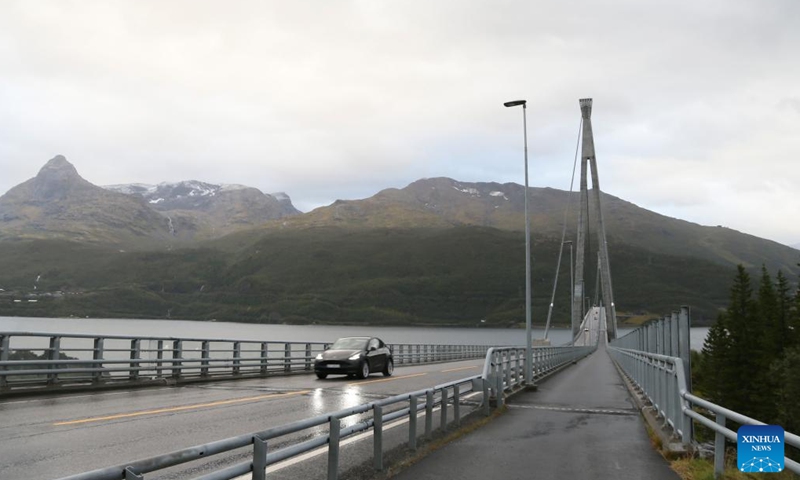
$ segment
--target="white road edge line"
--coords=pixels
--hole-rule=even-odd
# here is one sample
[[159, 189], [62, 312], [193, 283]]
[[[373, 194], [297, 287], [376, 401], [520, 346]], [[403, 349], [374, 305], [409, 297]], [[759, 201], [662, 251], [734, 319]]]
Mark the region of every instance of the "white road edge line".
[[[327, 452], [328, 446], [323, 446], [298, 456], [291, 458], [270, 466], [266, 470], [267, 474], [286, 468], [301, 462], [320, 455]], [[363, 439], [372, 436], [372, 429], [352, 437], [348, 438], [340, 442], [340, 448], [347, 445]], [[384, 424], [384, 431], [391, 429], [409, 422], [409, 418], [404, 418], [396, 420], [389, 424]], [[232, 480], [252, 480], [252, 474], [246, 474], [235, 478]], [[464, 400], [482, 393], [483, 392], [474, 392], [463, 397]], [[423, 409], [418, 416], [418, 418], [426, 415]], [[441, 407], [436, 407], [432, 411], [439, 411]]]

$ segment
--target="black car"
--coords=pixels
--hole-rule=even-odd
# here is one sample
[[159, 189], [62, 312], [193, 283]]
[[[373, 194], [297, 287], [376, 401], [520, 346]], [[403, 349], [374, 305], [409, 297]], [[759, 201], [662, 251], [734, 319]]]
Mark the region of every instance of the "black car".
[[314, 370], [318, 378], [323, 379], [330, 374], [342, 374], [353, 375], [364, 378], [375, 372], [382, 372], [384, 376], [391, 376], [393, 372], [393, 358], [391, 350], [383, 341], [374, 337], [345, 337], [339, 339], [325, 351], [317, 355], [314, 366]]

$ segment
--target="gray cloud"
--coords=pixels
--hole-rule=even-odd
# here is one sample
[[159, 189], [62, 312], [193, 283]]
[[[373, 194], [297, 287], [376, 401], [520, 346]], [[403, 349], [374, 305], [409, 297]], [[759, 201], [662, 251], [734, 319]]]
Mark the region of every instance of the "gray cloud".
[[213, 1], [22, 1], [0, 3], [0, 192], [31, 177], [46, 160], [62, 152], [88, 180], [98, 184], [171, 181], [190, 179], [253, 185], [265, 191], [286, 191], [304, 211], [340, 198], [359, 198], [424, 177], [447, 176], [466, 181], [522, 181], [520, 111], [503, 109], [503, 100], [528, 98], [532, 185], [568, 188], [579, 116], [577, 98], [595, 97], [594, 122], [603, 190], [659, 212], [706, 224], [720, 224], [786, 243], [800, 242], [800, 226], [791, 220], [800, 212], [800, 166], [790, 158], [800, 147], [798, 32], [799, 5], [796, 1], [718, 0], [659, 3], [628, 0], [559, 2], [523, 1], [311, 1], [307, 2]]

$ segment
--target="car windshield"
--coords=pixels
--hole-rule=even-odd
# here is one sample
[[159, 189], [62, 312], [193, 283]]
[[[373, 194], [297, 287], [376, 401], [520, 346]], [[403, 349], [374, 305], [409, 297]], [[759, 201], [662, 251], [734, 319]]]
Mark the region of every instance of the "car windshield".
[[369, 339], [362, 337], [351, 337], [349, 338], [341, 338], [336, 341], [331, 347], [332, 350], [355, 350], [364, 349]]

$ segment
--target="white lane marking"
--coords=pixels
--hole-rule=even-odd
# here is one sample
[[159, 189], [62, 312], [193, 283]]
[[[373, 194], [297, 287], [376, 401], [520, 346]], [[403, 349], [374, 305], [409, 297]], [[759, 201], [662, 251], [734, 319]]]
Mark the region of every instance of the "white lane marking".
[[[323, 446], [316, 449], [272, 465], [266, 469], [266, 473], [269, 474], [291, 466], [301, 462], [328, 452], [328, 446]], [[345, 439], [340, 442], [340, 448], [355, 442], [372, 436], [372, 429], [352, 437]], [[406, 417], [384, 425], [384, 431], [397, 427], [409, 422], [409, 418]], [[246, 474], [235, 478], [232, 480], [252, 480], [252, 474]], [[464, 400], [482, 393], [483, 392], [473, 392], [463, 397]], [[423, 410], [418, 414], [418, 418], [423, 417], [427, 414]], [[441, 407], [434, 407], [433, 412], [439, 411]]]

